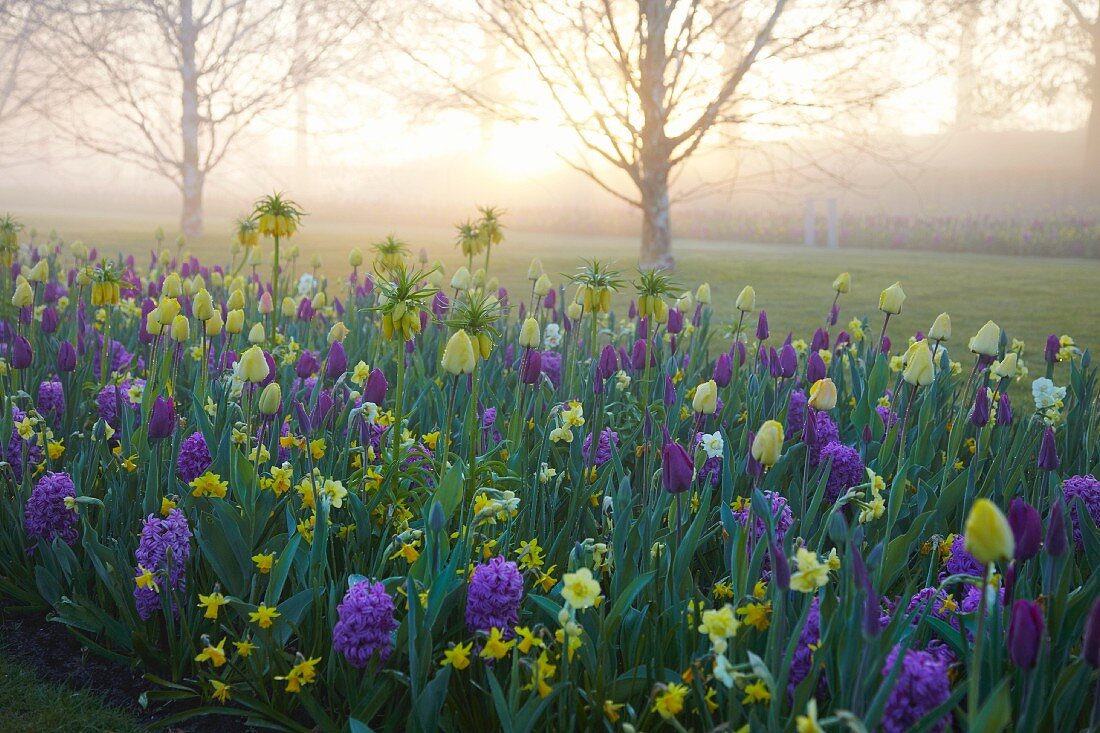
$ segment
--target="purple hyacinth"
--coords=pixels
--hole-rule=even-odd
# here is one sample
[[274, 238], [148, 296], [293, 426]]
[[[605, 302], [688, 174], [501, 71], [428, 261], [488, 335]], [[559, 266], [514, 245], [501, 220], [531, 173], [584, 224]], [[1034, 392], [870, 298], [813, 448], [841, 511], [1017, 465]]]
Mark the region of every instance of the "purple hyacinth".
[[878, 405], [874, 408], [882, 421], [887, 431], [898, 422], [899, 418], [896, 412], [893, 411], [890, 407], [883, 405]]
[[[618, 433], [606, 427], [600, 434], [599, 442], [596, 449], [595, 460], [595, 466], [601, 466], [611, 459], [612, 452], [612, 448], [619, 445], [619, 438]], [[591, 433], [583, 441], [583, 452], [586, 462], [591, 454]]]
[[65, 505], [65, 498], [75, 498], [75, 488], [71, 477], [65, 473], [48, 472], [39, 479], [26, 503], [24, 511], [24, 529], [29, 540], [42, 539], [49, 543], [57, 536], [71, 547], [77, 540], [77, 513]]
[[333, 648], [344, 656], [351, 665], [357, 668], [364, 668], [376, 654], [379, 662], [385, 662], [393, 650], [392, 633], [398, 625], [394, 617], [395, 605], [393, 599], [386, 591], [382, 583], [373, 583], [363, 580], [350, 587], [337, 609], [339, 618], [333, 629]]
[[[122, 343], [114, 339], [110, 339], [108, 346], [109, 372], [114, 373], [121, 373], [130, 369], [133, 361], [133, 355], [127, 351]], [[93, 353], [93, 373], [100, 374], [102, 369], [103, 336], [98, 335], [93, 341], [95, 345]]]
[[[919, 651], [910, 649], [901, 660], [902, 668], [888, 698], [881, 729], [887, 733], [902, 733], [909, 730], [927, 713], [946, 701], [950, 695], [950, 682], [948, 676], [949, 659], [944, 656], [942, 649], [937, 652], [929, 650]], [[887, 658], [882, 673], [884, 678], [890, 675], [902, 651], [899, 645], [895, 647]], [[936, 723], [932, 730], [944, 731], [951, 716], [947, 716]]]
[[[13, 406], [12, 410], [13, 428], [7, 445], [5, 458], [11, 467], [16, 483], [22, 482], [25, 468], [32, 468], [42, 463], [44, 457], [44, 453], [37, 434], [28, 440], [24, 440], [19, 434], [16, 425], [25, 418], [25, 411]], [[26, 466], [24, 462], [24, 450], [26, 454]]]
[[201, 432], [196, 431], [181, 443], [177, 463], [179, 473], [184, 482], [188, 483], [204, 473], [213, 461], [204, 436]]
[[965, 537], [961, 535], [955, 535], [950, 550], [950, 556], [945, 564], [949, 575], [964, 574], [983, 576], [986, 570], [965, 548]]
[[793, 698], [795, 690], [800, 683], [809, 676], [813, 663], [813, 647], [817, 646], [820, 640], [820, 598], [816, 596], [812, 600], [809, 613], [800, 635], [790, 666], [788, 681], [788, 695]]
[[[952, 599], [946, 591], [935, 587], [926, 587], [914, 594], [906, 608], [906, 616], [918, 612], [924, 614], [928, 617], [935, 618], [947, 622], [957, 630], [959, 626], [959, 618], [953, 611], [955, 606]], [[918, 623], [920, 616], [915, 616], [912, 621], [914, 625]], [[932, 599], [930, 605], [928, 599]]]
[[502, 556], [496, 556], [487, 563], [478, 565], [470, 576], [465, 615], [467, 627], [474, 632], [488, 632], [493, 628], [499, 628], [506, 639], [514, 636], [513, 628], [518, 622], [518, 610], [523, 597], [523, 580], [515, 562], [508, 561]]
[[823, 448], [830, 443], [839, 440], [839, 431], [831, 416], [826, 412], [812, 411], [812, 417], [814, 424], [813, 439], [808, 445], [810, 465], [815, 468], [821, 463], [820, 454]]
[[120, 410], [127, 407], [134, 415], [140, 415], [140, 402], [136, 403], [132, 402], [129, 395], [130, 387], [144, 388], [145, 384], [144, 380], [136, 379], [133, 380], [125, 380], [116, 385], [112, 384], [104, 386], [97, 395], [96, 400], [99, 417], [116, 429], [120, 429]]
[[136, 606], [140, 616], [147, 620], [157, 611], [161, 609], [160, 593], [175, 591], [182, 597], [186, 589], [186, 567], [189, 559], [191, 533], [185, 516], [179, 509], [172, 509], [164, 519], [150, 514], [143, 523], [139, 544], [135, 552], [135, 575], [141, 575], [146, 569], [155, 576], [159, 591], [149, 587], [135, 587], [134, 592]]
[[561, 383], [561, 355], [553, 351], [548, 350], [541, 352], [542, 364], [542, 371], [556, 388], [560, 387]]
[[43, 417], [55, 427], [59, 426], [65, 411], [65, 396], [61, 382], [56, 380], [44, 381], [39, 384], [37, 402], [37, 410]]
[[823, 501], [831, 505], [845, 492], [850, 488], [863, 482], [866, 478], [864, 466], [858, 451], [837, 441], [833, 441], [824, 446], [819, 453], [818, 457], [819, 463], [823, 464], [831, 460], [831, 464]]
[[[775, 525], [775, 540], [780, 543], [784, 538], [786, 532], [793, 523], [793, 515], [786, 499], [778, 493], [770, 490], [764, 490], [763, 495], [770, 503]], [[758, 516], [753, 515], [750, 502], [745, 501], [740, 509], [733, 512], [734, 519], [743, 527], [748, 528], [748, 537], [747, 546], [753, 548], [760, 539], [766, 535], [766, 525], [763, 519]], [[748, 526], [751, 517], [752, 525]]]
[[789, 436], [802, 431], [805, 425], [807, 397], [804, 391], [797, 389], [791, 392], [789, 397], [786, 421], [786, 431]]
[[500, 442], [501, 438], [501, 434], [495, 426], [497, 415], [497, 408], [493, 407], [488, 407], [483, 410], [482, 415], [482, 450], [486, 451], [493, 445]]
[[1084, 547], [1080, 521], [1077, 510], [1076, 498], [1081, 500], [1094, 523], [1100, 526], [1100, 482], [1092, 474], [1072, 476], [1064, 481], [1062, 488], [1063, 494], [1070, 511], [1070, 516], [1072, 521], [1074, 542], [1078, 551], [1083, 551]]

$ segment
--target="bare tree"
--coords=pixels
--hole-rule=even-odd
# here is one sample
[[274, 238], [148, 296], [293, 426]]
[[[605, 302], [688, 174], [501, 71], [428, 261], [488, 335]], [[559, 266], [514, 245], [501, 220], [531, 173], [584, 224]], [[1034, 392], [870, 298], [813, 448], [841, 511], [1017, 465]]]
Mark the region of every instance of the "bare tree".
[[0, 0], [0, 166], [23, 161], [17, 151], [29, 149], [27, 136], [33, 132], [35, 115], [32, 108], [35, 98], [45, 93], [51, 81], [43, 61], [36, 53], [36, 43], [47, 22], [48, 10], [32, 0]]
[[[882, 0], [602, 0], [473, 0], [474, 14], [462, 17], [447, 3], [437, 3], [446, 18], [484, 29], [541, 82], [562, 120], [575, 134], [579, 152], [565, 161], [610, 194], [640, 209], [642, 216], [641, 260], [646, 265], [672, 266], [671, 208], [676, 196], [699, 194], [699, 187], [683, 192], [672, 185], [686, 162], [701, 151], [741, 140], [746, 129], [817, 126], [824, 129], [842, 112], [869, 106], [888, 86], [865, 77], [859, 85], [849, 82], [885, 38], [876, 14], [889, 4]], [[514, 120], [539, 115], [539, 110], [524, 110], [484, 94], [486, 85], [455, 76], [450, 79], [468, 101]], [[728, 185], [727, 181], [701, 183], [702, 189]]]
[[[61, 114], [49, 114], [54, 124], [86, 148], [132, 162], [173, 182], [182, 196], [181, 230], [189, 236], [203, 233], [203, 190], [208, 177], [258, 120], [288, 105], [305, 80], [327, 73], [347, 36], [365, 21], [371, 2], [365, 0], [75, 0], [60, 4], [46, 52], [73, 98]], [[310, 17], [309, 24], [298, 21], [304, 14]]]
[[1064, 61], [1073, 68], [1075, 78], [1079, 80], [1089, 107], [1088, 119], [1086, 125], [1086, 144], [1084, 165], [1087, 176], [1094, 181], [1100, 178], [1100, 3], [1093, 0], [1061, 0], [1069, 18], [1068, 27], [1072, 29], [1072, 41], [1068, 39]]

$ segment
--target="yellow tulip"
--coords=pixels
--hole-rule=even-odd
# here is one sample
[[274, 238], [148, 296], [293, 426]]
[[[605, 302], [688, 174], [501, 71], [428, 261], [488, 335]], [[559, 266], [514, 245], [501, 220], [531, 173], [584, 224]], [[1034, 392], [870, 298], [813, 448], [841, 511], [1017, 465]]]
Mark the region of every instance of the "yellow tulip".
[[899, 281], [895, 283], [881, 292], [878, 307], [882, 312], [892, 315], [896, 315], [902, 313], [902, 307], [906, 296]]
[[902, 358], [906, 365], [902, 375], [905, 382], [914, 386], [928, 386], [933, 382], [936, 371], [934, 361], [926, 340], [922, 340], [914, 343]]
[[259, 412], [267, 416], [272, 416], [276, 414], [280, 408], [282, 401], [282, 394], [280, 385], [276, 382], [271, 382], [262, 390], [258, 403]]
[[324, 291], [320, 291], [312, 298], [311, 306], [314, 311], [321, 311], [327, 304], [327, 297]]
[[1013, 532], [1003, 512], [988, 499], [981, 498], [976, 500], [970, 511], [965, 526], [965, 549], [977, 560], [983, 564], [999, 561], [1006, 561], [1014, 557], [1015, 545]]
[[582, 307], [579, 303], [573, 302], [568, 305], [566, 309], [566, 314], [571, 320], [575, 321], [581, 318], [583, 311]]
[[527, 279], [531, 281], [537, 281], [543, 273], [543, 267], [540, 259], [536, 257], [530, 263], [527, 274]]
[[534, 290], [535, 294], [540, 297], [545, 297], [552, 287], [552, 283], [549, 277], [544, 273], [535, 281]]
[[991, 367], [991, 371], [997, 376], [1003, 379], [1011, 378], [1015, 376], [1018, 368], [1018, 356], [1017, 352], [1008, 352], [1003, 360], [995, 361]]
[[264, 381], [270, 373], [270, 367], [259, 346], [252, 346], [241, 355], [238, 365], [238, 374], [245, 381], [252, 383], [258, 383]]
[[735, 304], [737, 309], [743, 313], [753, 312], [755, 308], [755, 292], [752, 286], [745, 286], [737, 297]]
[[170, 332], [171, 338], [179, 344], [188, 340], [190, 335], [190, 331], [188, 319], [183, 314], [175, 316], [172, 322]]
[[244, 311], [240, 309], [234, 309], [227, 313], [225, 326], [228, 333], [233, 334], [238, 334], [243, 330], [244, 322]]
[[752, 455], [760, 464], [769, 467], [775, 464], [781, 456], [784, 437], [783, 426], [775, 420], [767, 420], [760, 428], [755, 436], [751, 447]]
[[442, 359], [441, 365], [444, 370], [453, 375], [466, 374], [471, 374], [474, 370], [476, 363], [473, 344], [465, 329], [458, 329], [449, 339], [446, 345]]
[[195, 318], [201, 321], [205, 321], [209, 319], [213, 316], [214, 311], [212, 298], [209, 292], [204, 288], [200, 288], [194, 297], [193, 306], [193, 314]]
[[839, 294], [847, 294], [850, 290], [851, 279], [849, 272], [843, 272], [834, 280], [832, 286], [835, 292]]
[[952, 329], [951, 319], [948, 313], [944, 312], [937, 317], [928, 332], [928, 338], [933, 341], [946, 341], [950, 340]]
[[178, 274], [172, 273], [165, 277], [162, 289], [162, 294], [168, 298], [176, 298], [183, 294], [182, 283]]
[[827, 411], [833, 409], [837, 402], [837, 390], [835, 385], [831, 378], [824, 378], [816, 381], [811, 387], [808, 400], [808, 404], [815, 409], [821, 411]]
[[27, 280], [22, 280], [16, 287], [11, 300], [12, 305], [18, 308], [23, 308], [32, 306], [34, 301], [34, 293], [32, 287]]
[[354, 269], [362, 266], [364, 259], [363, 253], [357, 247], [349, 252], [349, 263]]
[[49, 268], [47, 260], [43, 259], [37, 262], [26, 274], [26, 278], [31, 282], [46, 282], [49, 278]]
[[968, 346], [973, 353], [985, 356], [995, 356], [999, 353], [1001, 329], [997, 324], [990, 320], [983, 325], [975, 336], [970, 339]]
[[452, 289], [459, 291], [465, 291], [469, 289], [471, 285], [471, 276], [467, 266], [461, 266], [452, 276], [450, 283]]
[[226, 304], [227, 310], [235, 310], [242, 309], [246, 302], [244, 294], [241, 288], [237, 287], [231, 292]]
[[159, 303], [157, 309], [157, 319], [160, 324], [166, 326], [171, 325], [177, 315], [180, 311], [180, 303], [173, 297], [163, 297]]
[[715, 381], [712, 379], [697, 385], [693, 399], [693, 408], [695, 412], [710, 415], [714, 414], [717, 408], [718, 389]]
[[248, 341], [253, 345], [263, 343], [266, 339], [266, 335], [264, 327], [262, 323], [256, 323], [251, 328], [248, 335]]
[[293, 318], [297, 312], [297, 305], [292, 297], [284, 297], [280, 303], [281, 315], [285, 318]]
[[212, 337], [219, 335], [222, 331], [224, 323], [220, 311], [214, 310], [212, 316], [203, 322], [206, 335]]
[[696, 299], [700, 304], [709, 305], [712, 299], [711, 289], [709, 283], [705, 282], [700, 284], [696, 292]]
[[532, 317], [528, 317], [522, 324], [519, 336], [519, 345], [526, 348], [538, 348], [540, 341], [540, 330], [538, 322]]
[[337, 341], [342, 342], [350, 332], [349, 331], [342, 321], [336, 321], [330, 329], [327, 337], [327, 341], [330, 345]]

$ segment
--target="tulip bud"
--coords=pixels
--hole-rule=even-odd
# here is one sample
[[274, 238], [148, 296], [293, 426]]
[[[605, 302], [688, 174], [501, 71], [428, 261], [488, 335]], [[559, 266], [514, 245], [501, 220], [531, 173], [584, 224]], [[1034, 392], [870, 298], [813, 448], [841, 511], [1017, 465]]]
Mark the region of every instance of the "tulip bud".
[[949, 341], [951, 336], [952, 330], [950, 315], [945, 312], [936, 317], [927, 335], [928, 339], [934, 341]]
[[833, 282], [832, 286], [835, 292], [839, 294], [847, 294], [850, 290], [850, 284], [851, 280], [849, 272], [844, 272], [839, 275], [836, 278]]
[[351, 267], [356, 268], [362, 266], [364, 259], [362, 251], [357, 248], [353, 248], [349, 254], [349, 263]]
[[668, 319], [666, 327], [666, 331], [670, 334], [675, 335], [682, 332], [684, 323], [684, 319], [682, 311], [677, 308], [670, 308], [668, 315]]
[[452, 276], [450, 283], [451, 289], [458, 291], [465, 291], [469, 289], [471, 285], [471, 275], [467, 266], [461, 266]]
[[990, 369], [993, 374], [1002, 379], [1009, 379], [1015, 376], [1018, 366], [1018, 356], [1017, 352], [1008, 352], [1004, 359], [994, 362]]
[[976, 393], [973, 407], [969, 416], [971, 423], [977, 427], [984, 427], [989, 423], [990, 412], [988, 390], [980, 386]]
[[192, 308], [192, 312], [195, 318], [201, 321], [205, 321], [213, 317], [214, 310], [212, 297], [208, 291], [204, 288], [200, 288], [194, 297]]
[[769, 553], [774, 581], [778, 589], [785, 591], [790, 589], [790, 574], [789, 563], [782, 549], [775, 541], [769, 543]]
[[264, 327], [262, 323], [256, 323], [251, 328], [248, 334], [248, 342], [255, 345], [262, 343], [266, 340], [266, 336]]
[[550, 292], [552, 285], [550, 278], [544, 273], [535, 281], [534, 290], [535, 294], [540, 297], [545, 297]]
[[881, 292], [879, 302], [879, 310], [890, 315], [896, 315], [901, 313], [903, 304], [906, 297], [899, 281], [895, 283]]
[[735, 302], [736, 308], [743, 313], [753, 312], [755, 308], [755, 292], [752, 286], [745, 286], [738, 296]]
[[677, 443], [668, 439], [666, 429], [666, 439], [662, 451], [662, 485], [667, 492], [675, 494], [682, 493], [690, 489], [694, 478], [694, 467], [692, 458], [684, 448]]
[[[284, 297], [281, 302], [280, 307], [280, 311], [283, 318], [293, 318], [296, 314], [298, 307], [293, 298], [289, 297]], [[311, 302], [308, 298], [303, 298], [303, 302], [311, 307]]]
[[41, 319], [41, 327], [43, 332], [49, 334], [55, 333], [60, 323], [60, 317], [56, 309], [52, 306], [48, 306], [42, 310]]
[[816, 410], [821, 411], [827, 411], [831, 410], [836, 406], [837, 400], [837, 390], [833, 381], [829, 378], [825, 378], [814, 382], [810, 388], [808, 400], [808, 404]]
[[156, 312], [156, 320], [160, 326], [165, 327], [170, 326], [180, 311], [180, 306], [179, 301], [171, 297], [162, 297], [158, 305]]
[[1094, 604], [1085, 624], [1081, 652], [1081, 656], [1088, 665], [1095, 669], [1100, 667], [1100, 598]]
[[231, 310], [227, 313], [225, 326], [228, 333], [233, 334], [238, 334], [243, 330], [244, 322], [244, 311], [239, 309]]
[[758, 341], [764, 341], [768, 339], [770, 333], [766, 311], [761, 310], [758, 319], [756, 334]]
[[12, 367], [18, 370], [29, 368], [33, 360], [33, 350], [28, 340], [23, 335], [17, 335], [14, 339], [12, 358]]
[[67, 373], [75, 370], [77, 357], [75, 348], [69, 341], [62, 341], [59, 346], [57, 357], [57, 366], [59, 372]]
[[1036, 602], [1029, 600], [1019, 600], [1014, 603], [1007, 633], [1007, 645], [1009, 658], [1018, 668], [1031, 670], [1035, 667], [1045, 632], [1045, 624], [1041, 607]]
[[41, 283], [49, 280], [49, 268], [47, 260], [41, 258], [26, 274], [27, 280], [33, 283]]
[[1020, 561], [1026, 560], [1038, 554], [1042, 538], [1042, 525], [1040, 513], [1032, 506], [1022, 499], [1016, 497], [1010, 504], [1007, 518], [1013, 532], [1015, 544], [1015, 560]]
[[753, 458], [763, 466], [769, 467], [775, 464], [780, 458], [784, 439], [783, 426], [775, 420], [768, 420], [760, 428], [752, 442], [751, 449]]
[[581, 318], [583, 311], [581, 304], [574, 302], [569, 304], [566, 310], [566, 314], [571, 320], [575, 321]]
[[779, 372], [781, 377], [787, 379], [793, 378], [797, 370], [798, 360], [797, 352], [789, 341], [782, 346], [779, 355]]
[[274, 309], [271, 293], [266, 291], [259, 297], [258, 310], [261, 314], [266, 315], [272, 313]]
[[969, 340], [968, 348], [975, 354], [991, 357], [996, 356], [999, 352], [1001, 331], [999, 326], [990, 320], [983, 325], [976, 335]]
[[906, 383], [915, 386], [928, 386], [934, 381], [936, 370], [934, 361], [926, 341], [922, 340], [914, 343], [903, 358], [908, 361], [903, 372], [903, 378]]
[[181, 280], [178, 274], [174, 273], [170, 273], [164, 280], [162, 288], [162, 294], [168, 298], [177, 298], [183, 294], [183, 289]]
[[453, 375], [466, 374], [471, 374], [474, 370], [476, 363], [473, 344], [465, 329], [460, 329], [451, 336], [446, 345], [442, 359], [441, 365], [444, 370]]
[[326, 365], [325, 375], [328, 379], [333, 380], [337, 379], [347, 371], [348, 367], [348, 361], [343, 344], [339, 341], [333, 341], [330, 346], [329, 353]]
[[281, 407], [282, 399], [282, 393], [280, 385], [276, 382], [272, 381], [262, 391], [258, 403], [258, 408], [261, 414], [270, 417], [278, 413]]
[[245, 350], [241, 356], [238, 365], [238, 374], [244, 381], [255, 384], [266, 380], [270, 373], [270, 367], [260, 346], [255, 345]]
[[1050, 364], [1056, 364], [1059, 360], [1059, 354], [1061, 350], [1061, 341], [1057, 334], [1050, 334], [1047, 338], [1045, 346], [1044, 355], [1046, 362]]
[[388, 388], [388, 384], [383, 372], [377, 368], [372, 370], [364, 387], [363, 396], [363, 401], [373, 403], [377, 405], [381, 405], [385, 398]]
[[718, 388], [716, 381], [712, 379], [697, 385], [693, 400], [693, 408], [696, 413], [700, 413], [706, 415], [710, 415], [714, 414], [717, 408]]
[[25, 280], [21, 280], [15, 288], [11, 301], [12, 305], [18, 308], [24, 308], [32, 306], [34, 302], [34, 294], [32, 286]]
[[1049, 471], [1053, 471], [1059, 468], [1060, 464], [1060, 460], [1057, 451], [1054, 433], [1052, 427], [1046, 426], [1043, 434], [1037, 461], [1038, 467], [1042, 470]]
[[172, 322], [170, 332], [171, 338], [179, 344], [188, 340], [190, 336], [190, 332], [188, 319], [181, 314], [175, 317]]
[[525, 356], [522, 365], [520, 378], [523, 384], [532, 385], [537, 383], [541, 376], [541, 370], [542, 363], [541, 352], [534, 350], [530, 350]]
[[519, 339], [519, 345], [526, 348], [536, 348], [540, 345], [541, 338], [539, 324], [533, 317], [529, 317], [523, 323], [520, 330]]
[[236, 310], [243, 309], [246, 302], [243, 291], [239, 288], [235, 288], [230, 294], [226, 304], [227, 310]]
[[822, 358], [818, 352], [814, 350], [807, 359], [806, 377], [811, 383], [819, 381], [826, 378], [827, 368]]
[[336, 321], [330, 329], [327, 338], [327, 340], [330, 345], [336, 342], [343, 342], [346, 337], [350, 332], [349, 331], [342, 321]]
[[176, 412], [174, 402], [171, 397], [157, 396], [154, 401], [151, 411], [147, 436], [149, 440], [155, 442], [170, 437], [174, 430], [176, 422]]
[[1065, 553], [1068, 548], [1068, 543], [1064, 515], [1064, 505], [1062, 500], [1059, 496], [1050, 506], [1047, 525], [1045, 549], [1050, 556], [1057, 557]]
[[224, 324], [220, 310], [214, 310], [211, 317], [203, 322], [205, 332], [208, 337], [214, 337], [220, 334], [222, 331]]
[[537, 258], [532, 259], [527, 272], [527, 279], [531, 281], [537, 281], [543, 273], [543, 267], [540, 259], [536, 257]]
[[[732, 380], [732, 358], [731, 354], [723, 352], [717, 357], [712, 375], [712, 380], [721, 388], [725, 388]], [[640, 342], [643, 346], [644, 350], [644, 342]]]
[[1013, 558], [1015, 551], [1015, 542], [1011, 527], [1001, 510], [988, 499], [980, 498], [974, 502], [965, 524], [965, 549], [983, 565], [998, 561], [1006, 561]]
[[325, 308], [327, 304], [327, 297], [324, 291], [320, 291], [312, 298], [311, 305], [314, 311], [319, 311]]

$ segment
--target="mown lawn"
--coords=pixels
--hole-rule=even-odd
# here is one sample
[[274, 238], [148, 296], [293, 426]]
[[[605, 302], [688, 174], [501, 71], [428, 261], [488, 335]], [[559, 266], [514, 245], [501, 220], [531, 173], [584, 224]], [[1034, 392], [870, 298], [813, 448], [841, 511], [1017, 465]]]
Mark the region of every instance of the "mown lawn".
[[[705, 280], [711, 283], [718, 318], [729, 320], [736, 317], [732, 302], [744, 284], [755, 286], [758, 306], [767, 310], [773, 335], [791, 332], [806, 339], [821, 324], [832, 298], [830, 283], [841, 270], [852, 272], [852, 292], [842, 298], [841, 323], [857, 315], [869, 315], [877, 326], [876, 300], [881, 289], [900, 279], [908, 296], [903, 314], [891, 322], [894, 339], [928, 327], [939, 312], [949, 311], [954, 324], [954, 349], [965, 349], [965, 342], [987, 319], [993, 319], [1013, 336], [1028, 343], [1027, 359], [1034, 371], [1041, 371], [1042, 347], [1048, 333], [1070, 334], [1083, 346], [1095, 346], [1100, 339], [1100, 324], [1095, 307], [1100, 289], [1100, 261], [983, 256], [922, 252], [805, 249], [799, 246], [755, 245], [681, 239], [674, 244], [678, 261], [677, 280], [690, 288]], [[507, 230], [504, 244], [492, 256], [492, 270], [513, 293], [529, 291], [525, 276], [530, 259], [538, 255], [556, 283], [586, 257], [616, 262], [629, 277], [637, 263], [637, 239], [622, 237], [563, 235]], [[424, 247], [430, 260], [441, 259], [450, 272], [463, 261], [453, 246], [453, 228], [442, 222], [434, 226], [388, 226], [384, 223], [358, 223], [306, 217], [301, 234], [291, 241], [301, 249], [298, 271], [308, 268], [314, 254], [322, 258], [322, 272], [331, 276], [347, 272], [347, 252], [354, 247], [364, 248], [391, 232], [409, 243], [415, 256]], [[37, 213], [21, 217], [29, 225], [44, 233], [55, 227], [66, 240], [80, 239], [105, 251], [122, 250], [146, 262], [158, 220], [143, 214], [127, 219]], [[228, 258], [230, 221], [208, 217], [208, 234], [187, 247], [205, 261]], [[173, 220], [164, 218], [165, 230], [172, 231]]]
[[69, 733], [123, 733], [142, 729], [133, 717], [124, 711], [105, 705], [102, 699], [93, 692], [72, 690], [68, 686], [41, 681], [29, 668], [9, 662], [0, 654], [0, 730], [23, 733], [53, 733], [60, 730]]

